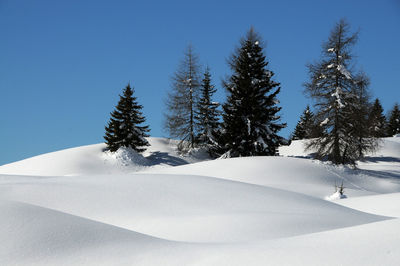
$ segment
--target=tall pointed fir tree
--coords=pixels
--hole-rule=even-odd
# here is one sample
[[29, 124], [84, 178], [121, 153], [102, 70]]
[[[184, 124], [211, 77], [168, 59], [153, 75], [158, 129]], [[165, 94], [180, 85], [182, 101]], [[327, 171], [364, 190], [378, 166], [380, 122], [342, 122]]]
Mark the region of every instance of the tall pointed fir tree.
[[396, 103], [390, 112], [389, 118], [387, 126], [387, 135], [389, 136], [393, 136], [400, 133], [400, 114], [399, 105], [400, 104]]
[[316, 119], [322, 128], [322, 135], [318, 138], [314, 139], [308, 143], [307, 148], [316, 150], [317, 158], [321, 159], [326, 158], [336, 164], [354, 164], [360, 155], [353, 151], [359, 149], [354, 146], [359, 142], [359, 134], [355, 134], [356, 130], [352, 113], [357, 105], [362, 103], [357, 100], [358, 82], [351, 70], [352, 60], [351, 48], [356, 43], [357, 39], [358, 33], [350, 34], [348, 25], [345, 20], [341, 20], [334, 28], [331, 32], [328, 41], [323, 44], [323, 54], [321, 60], [316, 63], [308, 65], [310, 77], [310, 81], [305, 84], [305, 90], [308, 95], [315, 100]]
[[141, 112], [142, 106], [137, 103], [137, 98], [133, 96], [134, 90], [129, 83], [123, 91], [123, 95], [120, 95], [120, 99], [114, 111], [111, 113], [111, 117], [105, 129], [105, 134], [104, 138], [106, 142], [107, 148], [109, 151], [113, 152], [117, 151], [120, 147], [124, 147], [131, 148], [138, 152], [143, 152], [149, 144], [145, 137], [148, 137], [147, 132], [149, 132], [148, 126], [140, 125], [145, 122], [145, 118]]
[[171, 137], [181, 139], [178, 148], [181, 150], [185, 150], [195, 147], [197, 130], [195, 120], [195, 113], [199, 97], [199, 90], [200, 88], [198, 58], [193, 51], [192, 46], [188, 46], [183, 59], [180, 64], [172, 79], [172, 91], [168, 93], [166, 104], [167, 110], [165, 114], [164, 126]]
[[217, 143], [219, 124], [219, 112], [217, 109], [220, 103], [213, 102], [212, 98], [216, 90], [215, 86], [211, 84], [211, 76], [208, 66], [205, 71], [204, 76], [202, 80], [201, 87], [200, 99], [199, 99], [195, 118], [198, 129], [197, 143], [201, 146], [206, 147], [211, 156], [215, 156], [214, 147]]
[[308, 104], [306, 108], [303, 112], [298, 123], [297, 124], [291, 138], [293, 140], [297, 140], [308, 139], [316, 137], [319, 135], [319, 126], [315, 124], [314, 117], [314, 115], [310, 109], [309, 105]]
[[376, 98], [369, 114], [368, 121], [368, 125], [370, 133], [371, 136], [374, 137], [379, 138], [386, 137], [387, 133], [386, 132], [386, 118], [383, 112], [384, 112], [383, 108], [378, 98]]
[[252, 156], [263, 155], [275, 155], [279, 145], [287, 141], [276, 134], [287, 125], [279, 122], [280, 118], [278, 113], [282, 108], [277, 106], [278, 101], [277, 96], [280, 91], [279, 83], [272, 81], [273, 72], [267, 69], [268, 64], [261, 45], [261, 38], [251, 28], [245, 39], [240, 40], [241, 45], [232, 56], [230, 60], [230, 66], [233, 73], [224, 85], [228, 93], [227, 101], [223, 106], [223, 114], [222, 135], [220, 139], [220, 146], [226, 157]]

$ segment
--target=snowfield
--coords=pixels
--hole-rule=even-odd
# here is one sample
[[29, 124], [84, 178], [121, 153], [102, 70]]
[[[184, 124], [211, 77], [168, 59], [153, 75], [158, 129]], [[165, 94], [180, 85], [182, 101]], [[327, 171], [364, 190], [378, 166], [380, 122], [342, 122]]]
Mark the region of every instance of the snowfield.
[[[119, 150], [116, 154], [104, 153], [104, 144], [91, 145], [45, 154], [0, 167], [0, 265], [399, 265], [400, 254], [400, 137], [382, 139], [382, 148], [361, 162], [356, 170], [311, 160], [303, 149], [304, 141], [295, 141], [289, 146], [280, 148], [280, 157], [254, 157], [210, 160], [204, 151], [196, 150], [184, 157], [175, 150], [176, 141], [159, 138], [149, 138], [151, 147], [142, 155], [126, 150]], [[344, 183], [346, 198], [341, 199], [335, 194], [335, 186]]]

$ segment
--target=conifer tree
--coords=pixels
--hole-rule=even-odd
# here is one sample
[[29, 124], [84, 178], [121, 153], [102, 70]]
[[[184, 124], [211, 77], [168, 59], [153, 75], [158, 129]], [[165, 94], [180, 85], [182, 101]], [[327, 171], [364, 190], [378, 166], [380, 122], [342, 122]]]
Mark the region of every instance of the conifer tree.
[[141, 112], [142, 106], [137, 103], [137, 98], [133, 96], [134, 90], [129, 83], [124, 90], [122, 95], [120, 95], [120, 99], [115, 109], [111, 114], [111, 117], [105, 129], [105, 134], [104, 138], [106, 142], [107, 148], [109, 151], [113, 152], [117, 151], [120, 147], [124, 147], [131, 148], [138, 152], [143, 152], [149, 144], [145, 137], [148, 137], [147, 132], [149, 132], [148, 126], [140, 125], [145, 122], [145, 118]]
[[217, 142], [217, 132], [219, 128], [219, 113], [217, 109], [219, 105], [218, 103], [212, 101], [213, 94], [216, 92], [215, 86], [211, 84], [211, 75], [207, 66], [204, 75], [201, 85], [201, 93], [196, 113], [196, 122], [198, 129], [199, 133], [197, 137], [197, 141], [200, 146], [205, 146], [208, 150], [210, 154], [213, 154], [213, 146], [215, 146]]
[[298, 123], [297, 124], [291, 138], [293, 140], [297, 140], [308, 139], [312, 138], [317, 137], [317, 125], [315, 125], [314, 119], [314, 115], [310, 109], [309, 105], [308, 104], [306, 108], [303, 112]]
[[280, 91], [279, 83], [272, 81], [273, 72], [266, 68], [268, 64], [264, 55], [260, 37], [255, 33], [253, 29], [250, 30], [245, 38], [240, 41], [241, 45], [232, 56], [230, 60], [230, 66], [233, 72], [230, 78], [225, 82], [224, 86], [228, 93], [227, 101], [223, 106], [223, 114], [222, 135], [220, 141], [220, 146], [226, 157], [250, 156], [265, 155], [275, 155], [277, 147], [286, 141], [285, 139], [276, 134], [287, 125], [279, 122], [280, 118], [278, 113], [282, 108], [277, 106], [278, 101], [277, 96]]
[[[318, 138], [314, 139], [308, 143], [307, 149], [311, 149], [316, 150], [317, 158], [326, 158], [336, 164], [354, 164], [360, 155], [357, 151], [363, 150], [365, 152], [371, 147], [372, 150], [376, 145], [365, 144], [369, 147], [364, 147], [363, 144], [365, 134], [359, 132], [355, 120], [354, 112], [361, 109], [361, 105], [366, 101], [358, 99], [361, 88], [360, 78], [353, 74], [351, 68], [353, 62], [352, 59], [351, 47], [357, 42], [358, 33], [350, 34], [348, 25], [345, 20], [341, 20], [334, 28], [331, 33], [327, 42], [323, 44], [323, 54], [321, 60], [313, 64], [308, 65], [310, 76], [310, 81], [305, 84], [305, 90], [308, 95], [315, 100], [316, 120], [322, 128], [322, 135]], [[364, 95], [367, 88], [368, 87], [363, 85]], [[362, 140], [360, 143], [360, 135]]]
[[400, 104], [396, 103], [390, 113], [388, 123], [387, 131], [388, 136], [393, 136], [400, 133], [400, 114], [399, 105]]
[[195, 147], [197, 128], [195, 121], [195, 114], [199, 96], [200, 83], [199, 78], [199, 69], [197, 56], [193, 53], [193, 49], [190, 45], [185, 53], [184, 59], [181, 62], [178, 70], [174, 73], [172, 85], [172, 91], [168, 93], [168, 96], [166, 101], [167, 111], [165, 114], [164, 127], [169, 133], [170, 136], [181, 140], [178, 146], [179, 149], [183, 150]]
[[373, 137], [379, 138], [386, 137], [387, 133], [386, 132], [386, 118], [384, 114], [383, 113], [384, 111], [382, 106], [378, 98], [376, 98], [369, 114], [368, 121], [369, 130], [372, 137]]

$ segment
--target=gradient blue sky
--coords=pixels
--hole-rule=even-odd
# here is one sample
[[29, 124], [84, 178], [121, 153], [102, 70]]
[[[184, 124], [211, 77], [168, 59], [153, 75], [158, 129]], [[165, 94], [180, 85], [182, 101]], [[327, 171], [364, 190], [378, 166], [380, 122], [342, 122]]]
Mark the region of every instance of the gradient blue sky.
[[290, 1], [284, 0], [208, 1], [94, 1], [74, 0], [62, 1], [0, 0], [0, 161], [0, 165], [43, 153], [71, 147], [102, 142], [105, 125], [123, 87], [129, 82], [134, 86], [153, 136], [167, 136], [162, 130], [162, 124], [165, 96], [170, 87], [170, 79], [188, 44], [192, 43], [203, 64], [208, 64], [219, 91], [216, 100], [223, 102], [226, 94], [221, 87], [221, 80], [230, 73], [226, 60], [238, 44], [239, 40], [252, 25], [264, 38], [270, 70], [275, 71], [275, 80], [281, 83], [280, 99], [282, 108], [282, 120], [289, 125], [281, 134], [286, 137], [291, 133], [302, 111], [310, 101], [303, 94], [302, 83], [308, 80], [306, 64], [319, 58], [321, 51], [321, 43], [326, 40], [334, 24], [341, 18], [347, 18], [353, 30], [360, 30], [359, 41], [353, 50], [357, 56], [357, 67], [364, 70], [371, 78], [371, 90], [374, 97], [380, 97], [386, 112], [400, 97], [400, 0], [380, 0]]

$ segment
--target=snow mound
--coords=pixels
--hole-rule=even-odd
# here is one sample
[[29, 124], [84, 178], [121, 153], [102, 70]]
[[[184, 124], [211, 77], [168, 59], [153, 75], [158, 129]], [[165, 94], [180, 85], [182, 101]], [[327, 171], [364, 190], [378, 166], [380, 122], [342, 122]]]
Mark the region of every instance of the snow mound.
[[104, 152], [104, 156], [105, 160], [111, 159], [115, 161], [115, 164], [126, 167], [130, 167], [138, 165], [139, 166], [149, 166], [150, 164], [149, 160], [145, 158], [145, 157], [134, 150], [130, 148], [122, 147], [115, 152], [106, 151]]
[[[0, 250], [0, 264], [6, 265], [86, 265], [90, 257], [93, 265], [110, 265], [112, 256], [115, 258], [121, 254], [130, 255], [132, 261], [140, 257], [141, 252], [163, 245], [170, 245], [167, 241], [148, 236], [135, 232], [61, 212], [25, 203], [10, 201], [0, 200], [0, 238], [2, 242]], [[102, 261], [105, 256], [101, 254], [107, 254], [108, 262]]]
[[332, 201], [342, 199], [347, 198], [347, 196], [343, 194], [340, 194], [337, 190], [336, 192], [329, 196], [325, 197], [326, 200]]
[[[92, 176], [44, 178], [28, 177], [9, 176], [0, 178], [1, 196], [8, 201], [17, 201], [61, 212], [148, 235], [153, 237], [183, 242], [206, 243], [232, 243], [273, 239], [311, 233], [384, 220], [384, 217], [367, 214], [334, 204], [325, 200], [279, 189], [208, 177], [188, 175], [132, 174], [133, 175]], [[7, 230], [7, 227], [0, 227], [0, 230]]]
[[188, 155], [182, 155], [176, 150], [178, 141], [161, 138], [148, 138], [150, 145], [143, 154], [139, 154], [132, 150], [128, 149], [121, 149], [114, 153], [105, 152], [106, 147], [104, 143], [84, 146], [49, 153], [37, 156], [20, 161], [0, 166], [0, 174], [26, 175], [49, 176], [70, 176], [87, 175], [110, 174], [128, 173], [140, 171], [148, 167], [154, 167], [161, 168], [167, 166], [176, 166], [208, 159], [210, 158], [200, 150], [193, 151]]
[[[400, 205], [395, 203], [400, 201], [400, 137], [383, 138], [381, 149], [360, 162], [357, 170], [308, 159], [311, 155], [303, 150], [304, 141], [294, 141], [290, 146], [281, 148], [282, 157], [250, 157], [208, 161], [201, 150], [193, 150], [186, 154], [180, 154], [176, 149], [176, 141], [159, 138], [149, 138], [150, 148], [141, 155], [124, 148], [113, 154], [104, 153], [104, 144], [92, 145], [46, 154], [0, 167], [0, 265], [344, 265], [397, 265], [400, 258]], [[349, 197], [340, 199], [338, 193], [326, 198], [335, 189], [335, 184], [343, 184]]]
[[375, 153], [369, 154], [368, 153], [368, 157], [373, 158], [371, 159], [380, 157], [381, 159], [388, 158], [396, 158], [400, 159], [400, 138], [395, 136], [396, 137], [383, 138], [381, 141], [380, 147]]
[[338, 167], [306, 159], [286, 157], [276, 157], [267, 156], [263, 157], [249, 157], [225, 159], [202, 162], [170, 168], [162, 169], [151, 169], [147, 172], [157, 173], [202, 175], [270, 187], [299, 193], [323, 199], [326, 195], [330, 195], [336, 184], [343, 183], [346, 188], [346, 194], [352, 197], [357, 196], [369, 195], [379, 193], [388, 193], [400, 191], [400, 180], [395, 181], [391, 179], [376, 178], [374, 173], [354, 171], [345, 167]]
[[350, 207], [354, 209], [359, 210], [363, 212], [372, 213], [385, 216], [397, 217], [400, 218], [400, 204], [393, 204], [399, 202], [400, 202], [400, 193], [391, 193], [387, 194], [384, 194], [361, 197], [350, 198], [337, 202], [337, 203], [341, 205]]
[[[395, 136], [396, 137], [392, 137], [384, 138], [379, 139], [379, 147], [377, 151], [372, 153], [366, 154], [366, 160], [372, 160], [382, 158], [380, 159], [391, 158], [395, 158], [400, 159], [400, 138]], [[279, 154], [283, 156], [294, 157], [302, 157], [311, 158], [311, 154], [315, 152], [312, 150], [306, 151], [305, 148], [307, 144], [308, 140], [296, 140], [291, 142], [291, 145], [287, 146], [281, 146], [279, 149]]]

